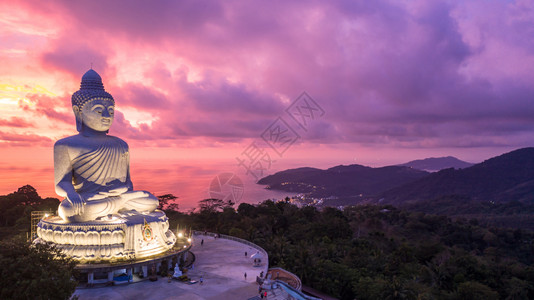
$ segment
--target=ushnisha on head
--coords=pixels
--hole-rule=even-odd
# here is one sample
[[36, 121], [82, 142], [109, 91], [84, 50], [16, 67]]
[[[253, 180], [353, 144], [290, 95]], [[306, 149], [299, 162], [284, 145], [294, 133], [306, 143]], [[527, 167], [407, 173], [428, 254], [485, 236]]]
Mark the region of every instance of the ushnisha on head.
[[76, 127], [78, 132], [82, 132], [85, 126], [97, 132], [107, 132], [111, 126], [114, 116], [114, 110], [115, 102], [113, 98], [109, 93], [105, 91], [100, 74], [91, 69], [85, 73], [82, 78], [80, 89], [72, 95], [72, 106], [76, 119]]

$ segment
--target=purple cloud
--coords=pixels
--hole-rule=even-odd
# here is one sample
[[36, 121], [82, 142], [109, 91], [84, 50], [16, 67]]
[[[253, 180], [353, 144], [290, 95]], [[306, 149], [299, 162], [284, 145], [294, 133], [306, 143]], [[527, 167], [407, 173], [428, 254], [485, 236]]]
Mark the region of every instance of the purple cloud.
[[[25, 8], [57, 22], [59, 30], [56, 38], [48, 40], [46, 49], [39, 53], [44, 67], [67, 72], [78, 79], [87, 67], [87, 60], [96, 60], [107, 90], [121, 101], [117, 106], [151, 113], [152, 123], [133, 126], [121, 115], [117, 115], [114, 131], [136, 140], [146, 139], [171, 141], [193, 136], [224, 140], [257, 137], [302, 91], [306, 91], [321, 104], [326, 113], [304, 137], [316, 143], [334, 143], [379, 144], [405, 147], [464, 146], [469, 144], [484, 145], [526, 146], [534, 130], [533, 105], [534, 89], [531, 82], [534, 72], [529, 66], [534, 62], [534, 43], [530, 37], [534, 17], [527, 13], [532, 4], [518, 1], [501, 2], [473, 1], [466, 3], [442, 1], [350, 1], [288, 3], [284, 1], [257, 2], [239, 1], [223, 3], [190, 1], [150, 3], [142, 1], [118, 2], [69, 3], [53, 2], [43, 6]], [[121, 73], [122, 68], [131, 68], [138, 71]], [[53, 119], [53, 111], [42, 110]]]

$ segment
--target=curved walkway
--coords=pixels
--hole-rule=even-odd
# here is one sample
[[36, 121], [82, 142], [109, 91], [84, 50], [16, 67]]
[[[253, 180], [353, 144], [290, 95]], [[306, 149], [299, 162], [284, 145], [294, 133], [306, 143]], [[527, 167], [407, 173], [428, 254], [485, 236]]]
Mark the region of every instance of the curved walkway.
[[[178, 299], [182, 300], [225, 299], [248, 299], [258, 294], [258, 286], [255, 281], [260, 272], [266, 273], [268, 268], [267, 263], [260, 267], [254, 267], [250, 255], [258, 251], [250, 246], [234, 241], [221, 238], [214, 238], [210, 236], [197, 235], [193, 237], [193, 246], [191, 251], [197, 256], [193, 268], [186, 274], [194, 280], [198, 280], [203, 275], [204, 284], [188, 284], [174, 280], [169, 283], [167, 278], [159, 277], [157, 282], [146, 281], [120, 286], [84, 289], [77, 289], [75, 293], [81, 299]], [[247, 273], [246, 280], [243, 274]], [[203, 238], [204, 244], [200, 245]], [[248, 256], [244, 257], [246, 251]]]

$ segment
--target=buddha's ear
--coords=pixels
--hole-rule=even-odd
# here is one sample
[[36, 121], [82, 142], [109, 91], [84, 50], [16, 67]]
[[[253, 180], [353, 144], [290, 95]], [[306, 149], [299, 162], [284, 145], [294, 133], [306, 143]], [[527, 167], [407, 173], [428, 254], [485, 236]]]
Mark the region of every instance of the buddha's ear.
[[73, 107], [72, 108], [75, 115], [76, 123], [76, 128], [79, 133], [82, 129], [83, 124], [81, 111], [79, 107], [77, 105], [73, 105]]
[[73, 105], [72, 108], [75, 115], [78, 115], [80, 113], [80, 109], [77, 105]]

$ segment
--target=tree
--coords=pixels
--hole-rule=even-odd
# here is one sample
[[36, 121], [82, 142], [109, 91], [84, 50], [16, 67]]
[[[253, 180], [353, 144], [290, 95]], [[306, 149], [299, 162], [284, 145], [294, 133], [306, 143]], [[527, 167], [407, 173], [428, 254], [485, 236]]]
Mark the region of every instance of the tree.
[[156, 197], [160, 200], [159, 201], [158, 209], [163, 210], [163, 209], [172, 210], [178, 210], [178, 204], [176, 203], [168, 203], [178, 199], [178, 197], [173, 195], [174, 194], [164, 194]]
[[77, 283], [73, 277], [75, 270], [76, 263], [71, 259], [65, 256], [59, 249], [44, 243], [29, 245], [22, 240], [0, 241], [0, 276], [1, 280], [0, 295], [0, 299], [69, 299], [75, 290]]
[[237, 210], [239, 215], [248, 217], [253, 218], [257, 216], [255, 206], [252, 205], [247, 203], [241, 203], [238, 207], [238, 209]]
[[38, 203], [42, 200], [40, 196], [38, 194], [35, 188], [30, 185], [26, 185], [21, 187], [15, 192], [13, 194], [21, 198], [21, 204], [24, 205], [33, 205]]
[[19, 200], [11, 194], [7, 196], [0, 196], [0, 224], [3, 226], [15, 226], [16, 220], [23, 216], [24, 210], [24, 206], [22, 206]]
[[210, 198], [202, 200], [199, 203], [200, 212], [207, 212], [211, 213], [221, 211], [225, 208], [231, 208], [235, 204], [232, 200], [224, 201], [220, 199]]
[[247, 237], [247, 234], [242, 229], [233, 227], [229, 231], [229, 235], [244, 239], [248, 238]]
[[475, 300], [479, 300], [477, 299], [484, 300], [499, 299], [499, 294], [491, 289], [491, 288], [485, 285], [478, 282], [469, 281], [460, 284], [458, 288], [458, 299]]
[[56, 211], [60, 200], [53, 198], [42, 199], [38, 194], [35, 188], [30, 185], [26, 185], [21, 187], [16, 191], [5, 196], [0, 196], [0, 226], [13, 226], [17, 224], [21, 225], [23, 228], [29, 226], [30, 222], [30, 212], [33, 210], [41, 210]]

